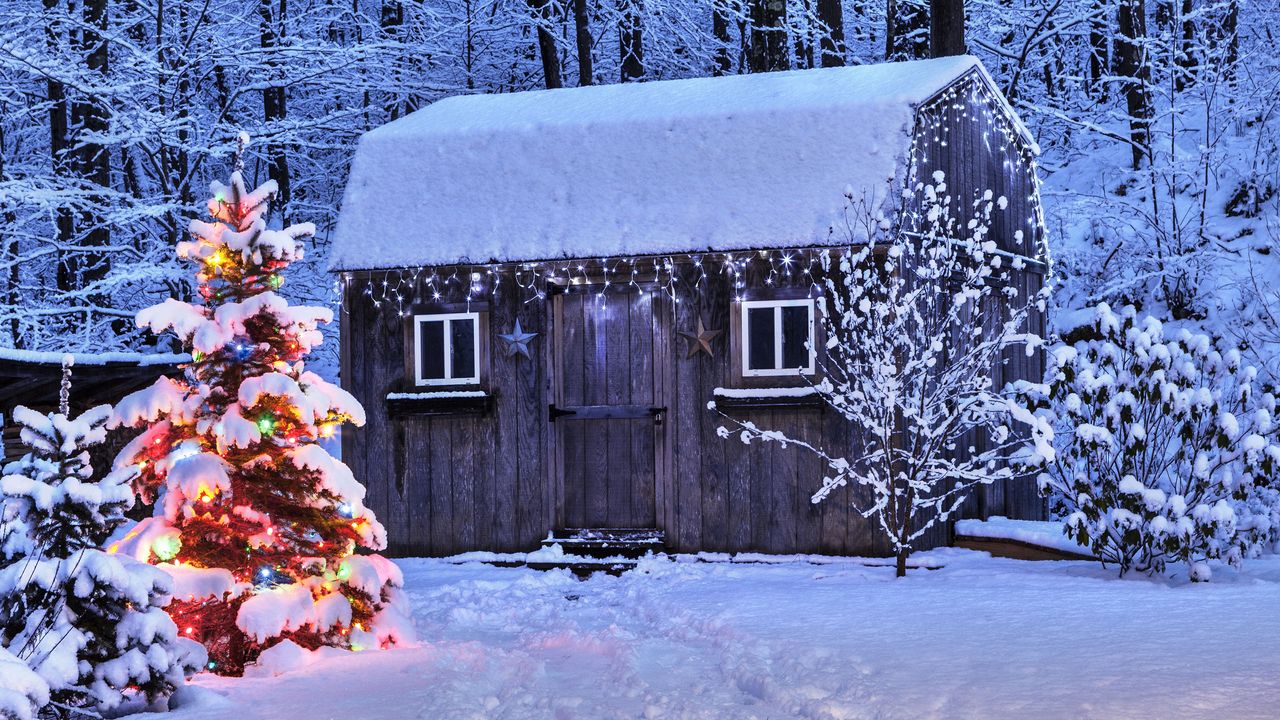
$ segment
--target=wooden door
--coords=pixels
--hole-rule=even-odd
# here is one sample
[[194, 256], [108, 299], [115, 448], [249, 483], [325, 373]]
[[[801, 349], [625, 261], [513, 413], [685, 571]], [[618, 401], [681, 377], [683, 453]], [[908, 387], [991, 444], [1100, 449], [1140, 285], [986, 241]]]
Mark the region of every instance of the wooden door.
[[554, 298], [555, 403], [548, 409], [557, 440], [558, 465], [561, 479], [562, 523], [565, 528], [656, 528], [656, 494], [667, 421], [661, 378], [663, 343], [661, 299], [649, 290], [634, 287], [610, 288], [601, 296], [601, 288], [577, 287]]

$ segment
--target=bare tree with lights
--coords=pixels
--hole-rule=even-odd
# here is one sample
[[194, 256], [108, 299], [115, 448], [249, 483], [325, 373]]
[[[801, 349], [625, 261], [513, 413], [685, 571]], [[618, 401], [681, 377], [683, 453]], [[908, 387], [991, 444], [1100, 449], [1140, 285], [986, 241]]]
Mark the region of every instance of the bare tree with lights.
[[737, 434], [744, 443], [762, 441], [797, 446], [819, 455], [829, 472], [811, 499], [816, 504], [828, 498], [836, 489], [850, 484], [870, 490], [871, 503], [858, 509], [864, 517], [874, 517], [896, 555], [897, 576], [905, 576], [908, 557], [921, 537], [937, 523], [953, 516], [976, 486], [1019, 477], [1022, 455], [1052, 452], [1050, 428], [1016, 403], [997, 382], [1009, 351], [1037, 352], [1042, 340], [1028, 329], [1032, 309], [1043, 311], [1046, 295], [1025, 298], [1008, 282], [1009, 272], [1024, 261], [1000, 252], [995, 241], [988, 237], [992, 213], [1007, 202], [988, 191], [973, 199], [973, 220], [962, 226], [942, 172], [935, 173], [930, 182], [916, 182], [904, 195], [904, 207], [918, 209], [887, 218], [862, 201], [850, 215], [850, 237], [864, 237], [845, 252], [824, 256], [825, 286], [822, 322], [827, 337], [825, 358], [819, 360], [822, 378], [812, 385], [820, 398], [859, 432], [854, 455], [845, 457], [750, 422], [733, 420], [734, 429], [720, 427], [722, 438]]

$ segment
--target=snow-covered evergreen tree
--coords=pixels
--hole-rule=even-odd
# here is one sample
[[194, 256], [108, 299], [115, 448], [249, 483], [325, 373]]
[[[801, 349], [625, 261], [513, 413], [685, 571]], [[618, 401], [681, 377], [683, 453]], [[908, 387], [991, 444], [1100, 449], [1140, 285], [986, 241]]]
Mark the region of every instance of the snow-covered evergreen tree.
[[[851, 220], [862, 225], [856, 235], [867, 238], [834, 260], [824, 256], [825, 302], [821, 315], [827, 341], [825, 357], [818, 356], [823, 378], [814, 386], [819, 397], [858, 432], [857, 456], [841, 457], [779, 432], [735, 420], [742, 442], [769, 441], [808, 449], [823, 458], [830, 472], [812, 498], [817, 504], [837, 488], [851, 484], [871, 489], [871, 504], [857, 509], [866, 517], [874, 517], [896, 554], [898, 576], [905, 575], [907, 558], [918, 539], [939, 521], [948, 520], [975, 486], [1017, 476], [1014, 459], [1026, 453], [1029, 442], [1041, 452], [1051, 452], [1046, 426], [1011, 400], [996, 383], [1006, 352], [1034, 352], [1042, 341], [1027, 328], [1031, 309], [1043, 311], [1046, 297], [1021, 297], [1006, 277], [1013, 264], [987, 235], [993, 211], [1007, 202], [987, 191], [974, 199], [972, 222], [959, 223], [943, 172], [936, 172], [930, 181], [918, 181], [904, 191], [903, 209], [890, 218], [861, 205]], [[726, 438], [732, 431], [722, 426], [719, 433]]]
[[1189, 563], [1192, 579], [1205, 580], [1211, 575], [1207, 560], [1219, 559], [1235, 565], [1273, 543], [1280, 528], [1280, 444], [1276, 444], [1275, 397], [1259, 388], [1256, 369], [1243, 362], [1237, 349], [1221, 347], [1205, 335], [1180, 330], [1167, 337], [1161, 322], [1128, 306], [1117, 313], [1103, 303], [1096, 308], [1090, 338], [1051, 351], [1046, 385], [1022, 384], [1024, 401], [1055, 427], [1057, 456], [1046, 454], [1039, 482], [1054, 511], [1064, 518], [1066, 534], [1124, 573], [1131, 569], [1161, 573], [1172, 560]]
[[111, 710], [136, 694], [161, 705], [204, 658], [198, 645], [178, 639], [176, 626], [163, 610], [170, 597], [170, 578], [163, 572], [130, 558], [106, 553], [98, 548], [124, 520], [123, 514], [133, 503], [130, 468], [95, 481], [87, 449], [104, 441], [110, 406], [98, 406], [75, 418], [67, 410], [69, 362], [65, 363], [61, 412], [44, 415], [19, 405], [12, 417], [21, 427], [21, 441], [31, 452], [6, 467], [0, 486], [4, 501], [3, 522], [0, 528], [6, 565], [0, 572], [0, 640], [9, 651], [30, 665], [47, 685], [52, 700], [62, 705]]
[[39, 709], [47, 705], [49, 701], [49, 691], [47, 683], [21, 660], [0, 646], [0, 718], [11, 720], [32, 720]]
[[194, 264], [203, 305], [170, 300], [139, 312], [138, 323], [158, 333], [171, 329], [193, 353], [182, 380], [162, 378], [151, 387], [128, 396], [116, 408], [115, 422], [147, 428], [120, 453], [115, 467], [135, 470], [139, 492], [156, 499], [155, 516], [144, 521], [123, 545], [137, 557], [161, 565], [176, 577], [177, 588], [170, 612], [184, 633], [207, 646], [215, 672], [238, 673], [265, 649], [287, 637], [306, 648], [329, 645], [358, 649], [383, 646], [403, 640], [410, 632], [398, 601], [402, 580], [397, 566], [377, 555], [355, 555], [357, 547], [381, 549], [386, 532], [362, 502], [365, 491], [346, 466], [319, 443], [344, 422], [364, 423], [364, 410], [351, 395], [304, 368], [303, 358], [322, 340], [317, 324], [333, 319], [329, 309], [291, 305], [277, 293], [285, 266], [303, 256], [302, 242], [315, 231], [310, 223], [268, 230], [265, 216], [277, 187], [270, 181], [250, 193], [244, 186], [238, 157], [229, 185], [214, 183], [208, 208], [215, 221], [191, 221], [191, 240], [178, 243], [178, 256]]

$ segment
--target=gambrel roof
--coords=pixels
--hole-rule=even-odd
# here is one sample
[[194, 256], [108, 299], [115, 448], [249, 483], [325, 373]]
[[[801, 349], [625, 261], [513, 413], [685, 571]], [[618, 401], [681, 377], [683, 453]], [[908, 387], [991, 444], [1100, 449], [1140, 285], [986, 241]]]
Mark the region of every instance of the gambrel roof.
[[[339, 270], [368, 269], [821, 245], [828, 242], [829, 229], [845, 207], [845, 191], [883, 196], [901, 175], [910, 146], [916, 108], [965, 76], [978, 72], [996, 97], [1000, 94], [976, 58], [967, 56], [899, 63], [448, 98], [363, 135], [356, 153], [334, 237], [333, 268]], [[1032, 149], [1035, 144], [1010, 111], [1017, 132]]]

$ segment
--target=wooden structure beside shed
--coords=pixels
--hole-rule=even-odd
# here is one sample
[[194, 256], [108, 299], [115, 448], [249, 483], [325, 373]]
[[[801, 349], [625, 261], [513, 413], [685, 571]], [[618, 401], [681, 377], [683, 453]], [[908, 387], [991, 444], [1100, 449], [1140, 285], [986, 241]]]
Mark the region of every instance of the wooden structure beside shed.
[[[842, 454], [858, 441], [858, 430], [817, 400], [811, 385], [821, 372], [819, 307], [824, 261], [861, 239], [847, 213], [851, 197], [875, 210], [893, 207], [904, 183], [944, 172], [963, 216], [973, 194], [988, 190], [1009, 200], [990, 234], [1016, 263], [1019, 294], [1035, 294], [1044, 283], [1043, 232], [1032, 140], [976, 58], [964, 58], [446, 99], [365, 135], [357, 152], [334, 239], [334, 269], [342, 279], [342, 383], [367, 409], [367, 425], [343, 433], [343, 459], [369, 488], [366, 502], [386, 525], [392, 553], [430, 555], [531, 549], [550, 535], [586, 528], [602, 531], [650, 530], [672, 551], [701, 551], [886, 555], [889, 549], [872, 520], [861, 516], [862, 490], [843, 487], [819, 505], [809, 499], [824, 475], [816, 456], [795, 449], [719, 436], [725, 419], [707, 405]], [[1030, 480], [980, 488], [964, 515], [1040, 519], [1044, 506]], [[1011, 352], [997, 382], [1041, 377], [1041, 357]], [[939, 525], [922, 547], [949, 543], [950, 525]]]
[[[172, 376], [179, 372], [179, 363], [189, 359], [184, 355], [132, 353], [73, 354], [71, 405], [75, 414], [100, 404], [113, 404], [127, 394], [150, 385], [160, 376]], [[57, 411], [62, 372], [63, 353], [0, 349], [0, 412], [3, 416], [4, 461], [17, 459], [27, 452], [18, 438], [19, 427], [9, 421], [16, 406], [23, 405], [41, 412]], [[114, 430], [104, 445], [94, 450], [93, 462], [97, 468], [109, 468], [115, 452], [124, 443]]]

